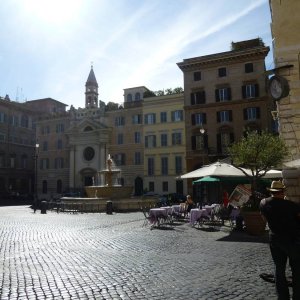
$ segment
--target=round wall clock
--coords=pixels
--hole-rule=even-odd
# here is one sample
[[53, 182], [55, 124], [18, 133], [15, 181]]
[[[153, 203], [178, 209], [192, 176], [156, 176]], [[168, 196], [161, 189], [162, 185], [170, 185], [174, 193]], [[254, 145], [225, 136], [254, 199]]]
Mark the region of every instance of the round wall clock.
[[275, 75], [271, 77], [269, 81], [269, 91], [272, 98], [276, 101], [280, 100], [282, 98], [286, 97], [289, 93], [289, 86], [287, 81], [285, 78]]

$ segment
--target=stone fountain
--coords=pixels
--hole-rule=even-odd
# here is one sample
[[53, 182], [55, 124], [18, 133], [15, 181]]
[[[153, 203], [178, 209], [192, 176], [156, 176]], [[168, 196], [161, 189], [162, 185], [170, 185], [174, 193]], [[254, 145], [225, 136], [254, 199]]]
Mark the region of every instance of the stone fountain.
[[140, 210], [141, 205], [147, 207], [155, 205], [158, 200], [154, 198], [150, 199], [144, 199], [141, 197], [132, 197], [133, 190], [133, 186], [123, 186], [118, 183], [118, 179], [121, 173], [121, 169], [117, 168], [109, 154], [106, 163], [106, 168], [102, 170], [98, 171], [97, 182], [101, 179], [103, 184], [95, 184], [95, 179], [93, 178], [93, 186], [85, 186], [87, 197], [61, 197], [62, 206], [64, 211], [98, 212], [106, 211], [108, 202], [112, 202], [113, 210], [118, 211], [133, 211]]
[[133, 192], [133, 186], [122, 186], [116, 181], [121, 173], [121, 169], [117, 168], [109, 154], [106, 163], [106, 168], [98, 172], [98, 177], [104, 177], [104, 184], [100, 185], [86, 186], [85, 189], [86, 193], [89, 198], [99, 198], [116, 199], [120, 199], [129, 198]]

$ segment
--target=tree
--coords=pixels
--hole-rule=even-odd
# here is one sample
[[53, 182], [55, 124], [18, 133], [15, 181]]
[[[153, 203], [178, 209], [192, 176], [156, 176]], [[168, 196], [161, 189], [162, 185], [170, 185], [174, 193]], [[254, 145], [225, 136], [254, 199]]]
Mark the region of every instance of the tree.
[[[232, 144], [228, 150], [234, 166], [242, 171], [245, 175], [251, 179], [252, 196], [254, 196], [259, 178], [263, 177], [270, 169], [278, 167], [282, 163], [284, 158], [288, 155], [288, 149], [285, 143], [279, 136], [266, 132], [259, 133], [256, 131], [250, 131], [238, 142]], [[245, 171], [244, 168], [249, 169], [251, 174]]]

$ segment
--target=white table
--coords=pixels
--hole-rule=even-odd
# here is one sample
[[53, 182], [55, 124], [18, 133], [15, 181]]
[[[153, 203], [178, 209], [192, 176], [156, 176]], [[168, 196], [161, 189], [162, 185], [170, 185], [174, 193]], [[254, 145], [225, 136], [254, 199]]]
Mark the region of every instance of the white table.
[[190, 223], [192, 226], [202, 217], [208, 217], [208, 213], [206, 209], [202, 209], [194, 208], [196, 209], [191, 209], [190, 214]]
[[159, 224], [161, 218], [166, 219], [167, 219], [168, 215], [167, 209], [161, 208], [153, 208], [149, 210], [149, 215], [151, 224], [155, 225], [156, 224], [160, 225]]

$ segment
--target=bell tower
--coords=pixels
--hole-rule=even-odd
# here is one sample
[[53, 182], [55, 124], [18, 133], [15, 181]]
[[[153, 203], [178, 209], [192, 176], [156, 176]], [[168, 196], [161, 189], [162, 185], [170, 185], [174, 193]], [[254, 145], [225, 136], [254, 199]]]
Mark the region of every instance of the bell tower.
[[88, 108], [97, 108], [98, 106], [98, 84], [93, 70], [93, 66], [91, 66], [91, 68], [87, 81], [85, 85], [86, 89], [85, 90], [85, 107]]

